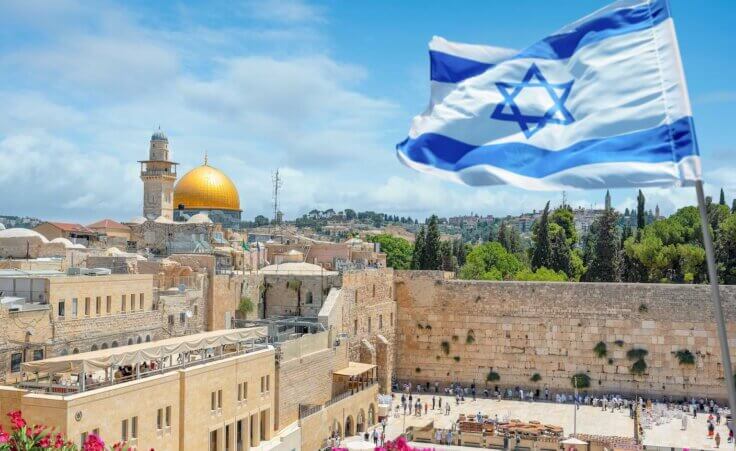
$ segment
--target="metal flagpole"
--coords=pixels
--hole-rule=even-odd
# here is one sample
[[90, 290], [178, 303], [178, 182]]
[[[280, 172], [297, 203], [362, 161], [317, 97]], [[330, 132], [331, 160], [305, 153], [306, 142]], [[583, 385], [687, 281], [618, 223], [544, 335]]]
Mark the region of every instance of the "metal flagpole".
[[702, 231], [707, 263], [708, 275], [711, 287], [711, 295], [717, 327], [720, 345], [721, 355], [731, 414], [731, 428], [734, 428], [734, 416], [736, 416], [736, 388], [731, 361], [726, 327], [719, 290], [719, 286], [712, 237], [708, 228], [709, 223], [707, 215], [703, 186], [702, 181], [698, 180], [695, 184]]

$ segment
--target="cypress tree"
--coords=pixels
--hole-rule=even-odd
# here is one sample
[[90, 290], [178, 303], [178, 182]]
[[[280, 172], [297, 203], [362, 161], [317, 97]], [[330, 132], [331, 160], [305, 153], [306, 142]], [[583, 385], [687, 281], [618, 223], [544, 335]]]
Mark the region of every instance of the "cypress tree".
[[619, 250], [620, 246], [617, 230], [617, 215], [614, 210], [606, 210], [596, 221], [597, 224], [593, 255], [590, 265], [586, 274], [586, 281], [615, 282], [620, 281], [620, 254]]
[[637, 229], [641, 230], [645, 227], [646, 223], [645, 214], [645, 198], [641, 190], [639, 190], [637, 198]]
[[426, 234], [424, 250], [423, 269], [432, 270], [437, 270], [441, 268], [442, 264], [442, 257], [440, 235], [438, 223], [438, 219], [436, 215], [432, 215], [430, 218]]
[[536, 270], [541, 267], [550, 268], [552, 263], [551, 252], [551, 242], [549, 234], [549, 202], [548, 200], [537, 227], [535, 245], [531, 262], [532, 270]]
[[732, 213], [736, 213], [736, 199], [734, 199], [732, 203], [731, 212]]
[[558, 227], [551, 238], [551, 264], [549, 268], [555, 271], [562, 271], [570, 278], [572, 275], [571, 250], [564, 229]]
[[496, 241], [500, 243], [507, 251], [510, 251], [508, 244], [509, 244], [508, 229], [506, 223], [502, 222], [499, 227]]
[[720, 193], [719, 204], [722, 205], [726, 206], [725, 194], [723, 188], [720, 189]]
[[418, 270], [422, 268], [422, 262], [424, 258], [425, 244], [425, 234], [426, 234], [424, 226], [421, 226], [416, 236], [413, 254], [412, 257], [412, 269]]
[[460, 266], [464, 265], [466, 261], [466, 252], [465, 245], [462, 239], [458, 239], [454, 248], [457, 264]]

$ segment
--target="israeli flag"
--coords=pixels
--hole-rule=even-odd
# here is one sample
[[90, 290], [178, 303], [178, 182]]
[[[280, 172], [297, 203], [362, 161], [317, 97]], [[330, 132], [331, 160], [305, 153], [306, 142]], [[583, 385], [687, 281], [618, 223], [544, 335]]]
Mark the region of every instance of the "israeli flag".
[[431, 78], [431, 101], [426, 111], [414, 118], [408, 138], [397, 145], [397, 157], [411, 168], [470, 185], [510, 184], [528, 189], [547, 190], [690, 185], [701, 178], [700, 160], [688, 95], [673, 23], [666, 0], [621, 0], [571, 24], [522, 51], [455, 43], [436, 37], [430, 42]]

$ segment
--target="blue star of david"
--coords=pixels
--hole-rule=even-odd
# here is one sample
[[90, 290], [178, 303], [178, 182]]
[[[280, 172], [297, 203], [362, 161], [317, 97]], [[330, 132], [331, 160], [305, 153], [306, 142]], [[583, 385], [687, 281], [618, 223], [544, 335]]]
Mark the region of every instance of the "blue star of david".
[[[564, 104], [570, 93], [574, 80], [564, 83], [549, 83], [536, 65], [532, 64], [520, 83], [497, 82], [496, 85], [504, 100], [497, 105], [490, 118], [505, 121], [517, 122], [524, 135], [529, 138], [549, 124], [568, 125], [576, 120]], [[526, 115], [522, 113], [515, 99], [525, 88], [540, 88], [544, 88], [554, 104], [542, 115]], [[503, 112], [508, 108], [511, 112]]]

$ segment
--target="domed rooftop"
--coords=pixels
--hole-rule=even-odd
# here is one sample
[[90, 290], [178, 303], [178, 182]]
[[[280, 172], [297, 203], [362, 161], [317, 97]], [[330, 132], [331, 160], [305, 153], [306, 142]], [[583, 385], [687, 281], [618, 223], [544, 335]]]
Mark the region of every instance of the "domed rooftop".
[[168, 139], [166, 135], [161, 129], [160, 127], [152, 134], [151, 139], [151, 141], [164, 141], [168, 142]]
[[30, 229], [22, 228], [12, 228], [0, 231], [0, 239], [5, 238], [36, 238], [40, 240], [44, 243], [49, 243], [48, 239], [40, 233]]
[[220, 170], [208, 165], [206, 158], [204, 164], [193, 169], [184, 175], [177, 183], [174, 190], [174, 208], [178, 209], [181, 205], [186, 210], [223, 210], [240, 211], [239, 193], [231, 179]]
[[66, 238], [60, 237], [58, 237], [53, 239], [49, 242], [53, 243], [57, 243], [62, 244], [67, 248], [71, 248], [75, 245], [71, 241]]
[[288, 262], [286, 263], [276, 264], [264, 267], [259, 270], [260, 273], [268, 275], [288, 274], [291, 275], [303, 275], [307, 276], [312, 275], [329, 276], [338, 274], [337, 272], [333, 271], [324, 270], [321, 266], [304, 262]]

